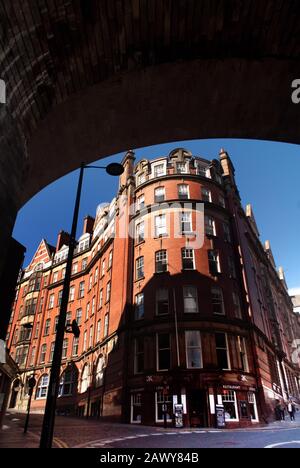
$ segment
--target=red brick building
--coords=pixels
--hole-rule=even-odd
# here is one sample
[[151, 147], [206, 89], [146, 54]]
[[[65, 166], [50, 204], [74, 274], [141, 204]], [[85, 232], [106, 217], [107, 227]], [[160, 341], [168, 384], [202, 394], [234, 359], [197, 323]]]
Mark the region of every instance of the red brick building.
[[[62, 362], [60, 395], [57, 402], [58, 411], [64, 414], [105, 418], [140, 424], [162, 424], [164, 408], [171, 425], [175, 402], [183, 404], [185, 425], [214, 427], [216, 420], [216, 405], [224, 405], [227, 427], [252, 425], [273, 418], [276, 402], [299, 398], [299, 366], [297, 340], [300, 336], [300, 326], [288, 294], [282, 270], [277, 274], [269, 243], [261, 244], [251, 206], [243, 210], [234, 176], [234, 169], [228, 154], [222, 150], [219, 159], [211, 161], [196, 157], [184, 149], [175, 149], [169, 156], [134, 164], [134, 153], [128, 152], [123, 161], [125, 171], [121, 177], [117, 196], [109, 205], [99, 206], [95, 220], [87, 216], [74, 258], [67, 322], [77, 319], [81, 332], [79, 340], [66, 333]], [[24, 271], [19, 283], [8, 338], [12, 353], [21, 370], [20, 378], [12, 391], [11, 405], [23, 410], [27, 406], [28, 380], [34, 372], [37, 382], [32, 407], [34, 411], [43, 411], [47, 392], [69, 239], [68, 233], [60, 232], [55, 249], [42, 241], [31, 263]]]

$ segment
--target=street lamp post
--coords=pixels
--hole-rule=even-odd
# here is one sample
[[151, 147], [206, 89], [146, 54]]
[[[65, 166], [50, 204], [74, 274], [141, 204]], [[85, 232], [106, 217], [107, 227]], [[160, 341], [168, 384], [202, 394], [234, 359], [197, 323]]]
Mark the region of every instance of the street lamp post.
[[63, 344], [65, 332], [67, 310], [69, 299], [69, 295], [72, 267], [73, 257], [76, 244], [76, 236], [81, 196], [83, 180], [84, 170], [89, 168], [98, 169], [105, 169], [108, 174], [114, 176], [120, 176], [124, 170], [123, 166], [117, 163], [112, 163], [106, 167], [98, 166], [87, 166], [82, 162], [80, 169], [77, 191], [74, 209], [67, 261], [59, 317], [57, 327], [56, 337], [49, 384], [46, 404], [41, 434], [40, 444], [40, 448], [52, 448], [55, 418], [56, 404], [59, 389], [60, 377], [60, 372]]
[[24, 434], [26, 434], [28, 429], [29, 422], [30, 416], [30, 412], [32, 397], [34, 389], [34, 388], [36, 385], [36, 381], [34, 375], [29, 379], [28, 385], [29, 387], [29, 397], [27, 409], [27, 413], [24, 428]]

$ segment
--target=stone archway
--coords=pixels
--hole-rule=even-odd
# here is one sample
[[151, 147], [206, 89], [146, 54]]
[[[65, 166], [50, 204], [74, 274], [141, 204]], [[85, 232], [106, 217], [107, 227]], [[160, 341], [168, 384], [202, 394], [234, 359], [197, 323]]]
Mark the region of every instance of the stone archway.
[[7, 84], [7, 104], [0, 107], [0, 205], [2, 224], [0, 239], [0, 270], [17, 211], [32, 196], [48, 184], [77, 167], [83, 159], [88, 162], [128, 149], [176, 140], [216, 137], [256, 138], [299, 143], [300, 107], [291, 103], [291, 83], [299, 74], [300, 26], [297, 21], [300, 11], [300, 3], [295, 1], [242, 2], [238, 0], [92, 0], [11, 1], [4, 0], [0, 4], [0, 76]]

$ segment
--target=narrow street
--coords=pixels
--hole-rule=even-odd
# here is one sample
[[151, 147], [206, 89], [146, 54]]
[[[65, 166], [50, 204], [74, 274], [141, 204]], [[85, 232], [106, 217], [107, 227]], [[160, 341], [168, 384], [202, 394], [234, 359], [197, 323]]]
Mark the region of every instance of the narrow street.
[[[253, 429], [228, 430], [198, 429], [167, 429], [152, 427], [138, 426], [107, 423], [91, 420], [73, 418], [57, 417], [53, 447], [58, 448], [96, 448], [100, 449], [115, 448], [161, 448], [180, 449], [193, 448], [197, 449], [204, 448], [300, 448], [300, 419], [293, 423], [288, 421], [276, 423], [264, 427]], [[37, 448], [39, 444], [39, 436], [42, 419], [42, 415], [31, 415], [28, 434], [24, 435], [22, 430], [25, 418], [23, 414], [7, 413], [4, 423], [4, 428], [0, 433], [0, 448]]]

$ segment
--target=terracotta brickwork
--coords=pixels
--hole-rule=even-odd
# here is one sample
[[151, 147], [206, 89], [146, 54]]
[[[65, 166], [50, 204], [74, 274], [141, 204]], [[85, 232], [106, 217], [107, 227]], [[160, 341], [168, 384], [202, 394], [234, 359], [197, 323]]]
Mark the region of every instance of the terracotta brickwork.
[[[226, 151], [221, 150], [219, 159], [211, 161], [192, 155], [189, 151], [178, 148], [165, 157], [135, 163], [133, 152], [128, 152], [123, 161], [125, 171], [121, 177], [116, 198], [108, 205], [97, 209], [96, 218], [86, 217], [74, 258], [70, 294], [68, 321], [77, 320], [81, 332], [79, 340], [66, 333], [61, 371], [61, 387], [57, 407], [60, 413], [105, 418], [138, 424], [163, 424], [164, 411], [169, 424], [173, 424], [174, 403], [183, 404], [184, 424], [188, 426], [215, 426], [217, 404], [224, 408], [227, 427], [248, 426], [273, 418], [276, 402], [299, 398], [299, 367], [296, 357], [300, 326], [288, 294], [282, 270], [277, 274], [269, 242], [262, 246], [251, 207], [242, 208], [234, 176], [234, 168]], [[61, 231], [55, 248], [42, 241], [33, 259], [20, 278], [8, 336], [8, 345], [22, 372], [12, 389], [11, 405], [24, 410], [27, 404], [27, 380], [34, 372], [37, 382], [32, 405], [33, 411], [43, 412], [55, 338], [55, 321], [58, 315], [69, 236]], [[130, 229], [134, 235], [125, 235]]]

